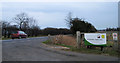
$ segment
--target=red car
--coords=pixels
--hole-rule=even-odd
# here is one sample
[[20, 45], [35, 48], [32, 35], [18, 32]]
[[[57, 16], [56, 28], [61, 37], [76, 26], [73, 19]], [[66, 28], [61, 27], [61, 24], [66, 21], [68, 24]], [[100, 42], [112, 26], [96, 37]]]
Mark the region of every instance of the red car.
[[18, 39], [22, 38], [26, 38], [27, 36], [27, 34], [25, 32], [21, 31], [16, 31], [12, 33], [11, 36], [12, 39], [16, 38], [20, 38]]

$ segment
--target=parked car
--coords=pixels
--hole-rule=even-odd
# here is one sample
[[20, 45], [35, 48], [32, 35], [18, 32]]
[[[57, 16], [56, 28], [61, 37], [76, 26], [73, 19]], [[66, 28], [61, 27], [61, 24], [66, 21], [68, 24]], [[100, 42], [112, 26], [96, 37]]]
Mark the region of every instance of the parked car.
[[12, 40], [13, 39], [16, 38], [20, 38], [18, 39], [22, 38], [26, 38], [27, 36], [27, 34], [25, 32], [21, 31], [14, 31], [11, 35]]

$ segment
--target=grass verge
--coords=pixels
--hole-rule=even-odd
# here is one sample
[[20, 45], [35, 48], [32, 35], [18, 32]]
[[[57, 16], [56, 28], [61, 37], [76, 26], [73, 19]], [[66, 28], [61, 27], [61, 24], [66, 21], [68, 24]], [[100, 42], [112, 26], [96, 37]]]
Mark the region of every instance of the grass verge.
[[50, 44], [50, 40], [47, 40], [41, 43], [47, 44]]
[[7, 40], [12, 38], [2, 38], [2, 40]]
[[[71, 49], [64, 50], [66, 51], [70, 51], [83, 53], [94, 54], [98, 54], [108, 56], [113, 56], [118, 57], [118, 52], [114, 50], [110, 51], [112, 50], [108, 50], [100, 51], [100, 48], [89, 49], [87, 48], [79, 48], [79, 49], [75, 47], [63, 44], [53, 44], [55, 45], [62, 46], [70, 48]], [[42, 43], [46, 44], [50, 44], [50, 42], [51, 41], [47, 40]]]

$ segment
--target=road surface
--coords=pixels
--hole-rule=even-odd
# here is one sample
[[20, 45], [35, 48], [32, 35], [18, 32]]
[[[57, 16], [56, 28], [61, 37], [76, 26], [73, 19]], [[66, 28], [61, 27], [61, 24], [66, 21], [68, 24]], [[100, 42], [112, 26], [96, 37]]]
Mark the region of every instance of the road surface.
[[5, 61], [118, 61], [118, 58], [117, 57], [105, 56], [100, 55], [88, 54], [79, 53], [67, 51], [64, 51], [52, 49], [48, 47], [44, 46], [44, 44], [42, 42], [48, 39], [47, 37], [37, 37], [35, 38], [31, 38], [21, 39], [17, 39], [11, 40], [13, 39], [7, 40], [3, 40], [2, 43], [3, 41], [2, 47], [3, 45], [3, 49], [2, 53], [3, 57], [2, 60]]

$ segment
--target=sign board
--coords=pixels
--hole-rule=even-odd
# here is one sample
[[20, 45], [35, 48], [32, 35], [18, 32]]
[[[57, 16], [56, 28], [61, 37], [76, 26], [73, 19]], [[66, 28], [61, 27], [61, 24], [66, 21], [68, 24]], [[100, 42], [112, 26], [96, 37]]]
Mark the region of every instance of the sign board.
[[117, 40], [117, 33], [113, 33], [112, 36], [113, 36], [113, 40]]
[[106, 33], [85, 33], [84, 37], [85, 41], [85, 45], [89, 45], [102, 46], [106, 46]]

